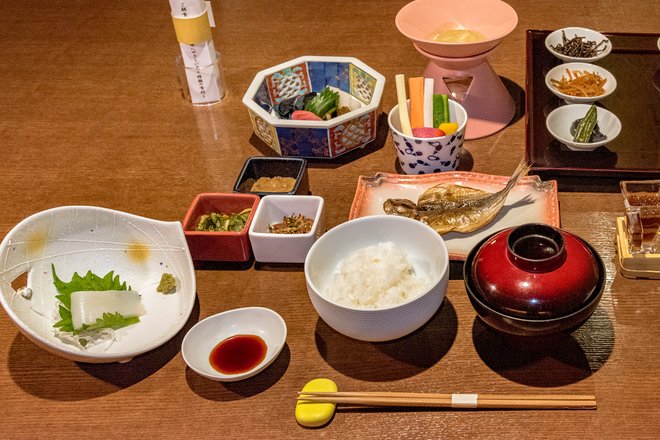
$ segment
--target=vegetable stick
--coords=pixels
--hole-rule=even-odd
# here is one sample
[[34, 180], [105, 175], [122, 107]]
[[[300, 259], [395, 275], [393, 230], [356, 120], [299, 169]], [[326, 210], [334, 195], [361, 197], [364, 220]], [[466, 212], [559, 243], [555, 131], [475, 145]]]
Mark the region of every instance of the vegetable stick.
[[433, 100], [434, 78], [424, 78], [424, 106], [423, 121], [424, 127], [434, 127], [433, 122]]
[[422, 128], [424, 124], [423, 116], [424, 112], [424, 77], [413, 77], [408, 80], [410, 99], [410, 122], [412, 128]]
[[396, 86], [401, 130], [404, 134], [408, 136], [412, 136], [412, 131], [409, 117], [406, 93], [405, 78], [403, 74], [396, 74], [395, 77]]
[[432, 96], [433, 102], [433, 127], [438, 127], [444, 120], [444, 107], [442, 101], [442, 95], [436, 94]]
[[441, 122], [449, 122], [451, 121], [450, 117], [448, 101], [448, 96], [446, 95], [441, 95], [442, 97], [443, 111], [443, 121]]

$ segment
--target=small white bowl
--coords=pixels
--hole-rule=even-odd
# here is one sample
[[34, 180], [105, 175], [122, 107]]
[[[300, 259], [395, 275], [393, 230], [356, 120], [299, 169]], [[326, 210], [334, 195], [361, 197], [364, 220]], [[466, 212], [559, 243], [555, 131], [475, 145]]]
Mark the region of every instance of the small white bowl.
[[[193, 326], [184, 337], [181, 350], [184, 361], [194, 371], [205, 378], [217, 381], [230, 382], [242, 380], [254, 376], [266, 368], [275, 360], [282, 350], [286, 341], [287, 329], [285, 322], [279, 314], [270, 309], [259, 307], [247, 307], [227, 311], [207, 317]], [[234, 335], [257, 335], [266, 343], [267, 349], [265, 357], [260, 364], [251, 370], [238, 374], [224, 374], [214, 369], [209, 362], [211, 351], [222, 341]]]
[[[305, 275], [309, 297], [318, 314], [330, 327], [343, 334], [352, 338], [365, 341], [388, 341], [408, 335], [420, 327], [436, 313], [443, 301], [448, 284], [449, 270], [449, 260], [447, 248], [441, 236], [430, 227], [416, 220], [392, 215], [374, 215], [351, 220], [337, 226], [325, 233], [311, 248], [305, 261]], [[324, 293], [339, 263], [356, 250], [386, 242], [391, 242], [403, 248], [417, 274], [423, 274], [430, 278], [432, 287], [424, 293], [406, 302], [393, 306], [378, 308], [361, 308], [340, 304], [327, 298]]]
[[[321, 196], [285, 195], [270, 195], [262, 197], [249, 229], [249, 236], [255, 260], [259, 262], [274, 263], [303, 263], [310, 248], [319, 237], [323, 234], [325, 226], [325, 215], [324, 200]], [[284, 216], [290, 216], [294, 214], [301, 214], [314, 220], [310, 232], [303, 234], [278, 234], [269, 232], [269, 225], [282, 222]]]
[[590, 143], [579, 143], [573, 141], [573, 137], [570, 133], [571, 124], [576, 120], [584, 117], [591, 106], [588, 104], [572, 104], [559, 107], [551, 112], [546, 119], [546, 126], [548, 130], [554, 138], [563, 143], [570, 149], [576, 151], [591, 151], [614, 140], [619, 134], [621, 130], [621, 123], [618, 117], [611, 112], [601, 107], [597, 108], [597, 117], [599, 129], [608, 138], [602, 141]]
[[[545, 80], [546, 85], [551, 92], [568, 103], [591, 103], [599, 101], [605, 98], [613, 93], [617, 86], [616, 77], [603, 67], [587, 63], [575, 63], [567, 63], [556, 66], [547, 72]], [[585, 97], [573, 96], [562, 93], [551, 84], [551, 79], [561, 80], [562, 76], [567, 77], [566, 70], [572, 71], [587, 71], [596, 73], [607, 80], [604, 86], [604, 94], [591, 97]]]
[[[545, 40], [545, 46], [554, 56], [565, 62], [580, 62], [591, 63], [602, 59], [608, 55], [612, 49], [611, 41], [601, 33], [587, 28], [579, 27], [567, 27], [555, 31], [549, 34]], [[592, 57], [574, 57], [561, 54], [552, 49], [559, 44], [563, 44], [562, 30], [564, 31], [566, 38], [570, 40], [575, 36], [584, 36], [586, 41], [596, 41], [597, 44], [603, 40], [608, 40], [604, 44], [605, 49], [596, 56]]]

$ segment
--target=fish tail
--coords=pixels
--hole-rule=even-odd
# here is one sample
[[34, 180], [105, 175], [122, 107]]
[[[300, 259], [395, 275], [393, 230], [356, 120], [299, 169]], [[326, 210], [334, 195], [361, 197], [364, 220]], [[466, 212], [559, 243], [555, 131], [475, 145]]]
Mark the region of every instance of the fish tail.
[[506, 194], [517, 184], [519, 180], [526, 176], [529, 171], [531, 166], [523, 159], [518, 165], [516, 169], [507, 183], [505, 187], [501, 192]]

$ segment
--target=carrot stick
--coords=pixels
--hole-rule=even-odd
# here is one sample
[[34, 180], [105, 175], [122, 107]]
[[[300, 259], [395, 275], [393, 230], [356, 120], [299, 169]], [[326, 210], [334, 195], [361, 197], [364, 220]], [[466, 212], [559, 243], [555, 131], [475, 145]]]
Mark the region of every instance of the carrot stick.
[[415, 77], [413, 78], [409, 78], [408, 82], [410, 97], [410, 122], [412, 128], [420, 128], [424, 127], [424, 77]]

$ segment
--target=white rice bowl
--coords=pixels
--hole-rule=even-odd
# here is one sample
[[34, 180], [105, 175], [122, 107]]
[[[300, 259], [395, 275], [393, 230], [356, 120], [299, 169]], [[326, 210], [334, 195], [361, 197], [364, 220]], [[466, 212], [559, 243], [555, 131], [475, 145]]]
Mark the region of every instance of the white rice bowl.
[[323, 321], [338, 332], [353, 338], [366, 341], [387, 341], [407, 335], [420, 327], [434, 315], [442, 303], [448, 283], [449, 269], [449, 257], [443, 238], [429, 226], [408, 218], [388, 215], [374, 215], [347, 221], [326, 232], [310, 249], [305, 261], [305, 274], [310, 300]]

